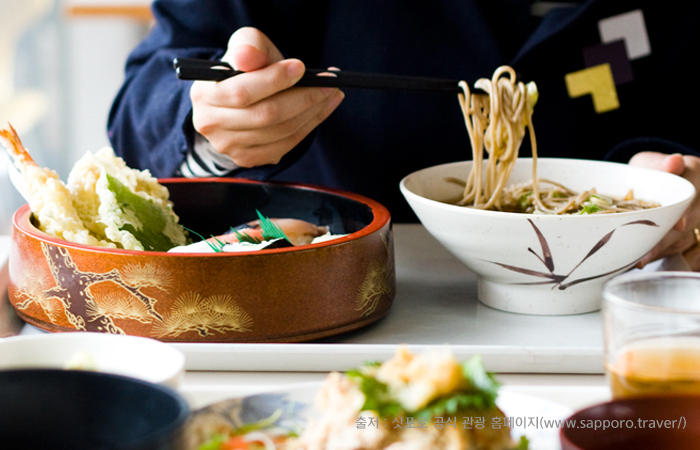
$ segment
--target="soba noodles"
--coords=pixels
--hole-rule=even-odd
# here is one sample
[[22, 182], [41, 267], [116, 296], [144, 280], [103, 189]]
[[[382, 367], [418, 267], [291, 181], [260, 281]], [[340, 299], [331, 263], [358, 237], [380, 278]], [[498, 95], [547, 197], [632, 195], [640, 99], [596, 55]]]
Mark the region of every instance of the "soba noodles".
[[[560, 184], [549, 180], [537, 178], [537, 146], [532, 120], [533, 109], [538, 97], [538, 92], [535, 84], [516, 81], [515, 71], [511, 67], [502, 66], [495, 71], [491, 79], [479, 79], [475, 84], [476, 88], [483, 90], [486, 94], [472, 94], [467, 83], [461, 81], [460, 86], [463, 92], [458, 95], [470, 140], [473, 157], [473, 166], [466, 181], [449, 179], [464, 185], [464, 192], [457, 204], [476, 208], [512, 212], [558, 214], [605, 213], [630, 211], [655, 207], [660, 205], [635, 199], [631, 191], [621, 200], [598, 194], [594, 188], [578, 194]], [[506, 186], [527, 130], [529, 134], [532, 150], [532, 181], [522, 184]], [[484, 161], [484, 151], [489, 155]]]

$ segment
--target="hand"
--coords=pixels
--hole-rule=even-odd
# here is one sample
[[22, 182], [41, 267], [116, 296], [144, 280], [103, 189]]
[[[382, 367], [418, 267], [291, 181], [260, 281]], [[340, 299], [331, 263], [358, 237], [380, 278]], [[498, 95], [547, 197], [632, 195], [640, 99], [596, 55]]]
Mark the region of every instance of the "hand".
[[[698, 245], [700, 236], [696, 237], [695, 229], [700, 228], [700, 195], [696, 195], [687, 210], [671, 231], [648, 254], [643, 257], [638, 266], [642, 267], [650, 262], [673, 254], [682, 253], [692, 270], [700, 270], [700, 245]], [[652, 152], [641, 152], [633, 157], [628, 164], [633, 165], [661, 170], [682, 176], [693, 183], [698, 193], [700, 193], [700, 157], [676, 154], [670, 155]]]
[[190, 92], [193, 108], [193, 127], [208, 140], [216, 150], [230, 156], [239, 167], [253, 167], [266, 164], [275, 164], [333, 112], [344, 98], [344, 94], [338, 88], [290, 88], [301, 78], [305, 70], [304, 64], [296, 59], [285, 59], [270, 39], [257, 29], [248, 27], [237, 30], [230, 38], [227, 51], [222, 59], [230, 63], [235, 69], [247, 72], [220, 82], [194, 81]]

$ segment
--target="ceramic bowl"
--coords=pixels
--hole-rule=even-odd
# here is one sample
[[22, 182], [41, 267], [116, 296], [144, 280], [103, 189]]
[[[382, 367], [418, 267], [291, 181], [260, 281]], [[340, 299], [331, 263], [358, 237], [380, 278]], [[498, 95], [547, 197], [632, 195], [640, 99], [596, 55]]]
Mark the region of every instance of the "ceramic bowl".
[[623, 449], [646, 450], [685, 450], [697, 447], [700, 437], [700, 396], [670, 397], [651, 397], [610, 401], [584, 409], [575, 413], [563, 423], [570, 425], [560, 428], [560, 438], [562, 450], [616, 450]]
[[184, 374], [185, 358], [183, 353], [169, 345], [153, 339], [131, 336], [114, 335], [101, 333], [74, 332], [70, 333], [51, 333], [10, 337], [0, 340], [0, 370], [27, 368], [50, 368], [57, 369], [78, 368], [128, 376], [157, 384], [161, 384], [174, 388], [178, 387]]
[[242, 253], [181, 253], [147, 252], [99, 248], [72, 243], [43, 234], [31, 223], [31, 212], [26, 204], [15, 213], [9, 253], [9, 299], [20, 317], [39, 328], [53, 332], [76, 330], [140, 336], [175, 342], [296, 342], [312, 340], [360, 328], [382, 318], [389, 310], [395, 294], [395, 268], [390, 214], [386, 208], [371, 199], [349, 193], [309, 186], [259, 182], [239, 179], [168, 179], [160, 181], [169, 188], [175, 211], [185, 227], [207, 237], [256, 218], [256, 209], [267, 217], [291, 217], [330, 227], [331, 232], [347, 236], [317, 244]]
[[[478, 298], [484, 304], [502, 310], [520, 313], [544, 315], [562, 315], [588, 312], [600, 309], [602, 288], [608, 279], [630, 268], [657, 243], [676, 223], [694, 197], [695, 191], [691, 183], [680, 177], [659, 171], [600, 161], [540, 158], [538, 162], [538, 177], [557, 181], [578, 192], [595, 187], [600, 194], [622, 197], [632, 188], [635, 198], [661, 203], [661, 207], [647, 210], [614, 214], [558, 216], [510, 213], [478, 210], [450, 204], [460, 197], [462, 188], [455, 183], [445, 181], [447, 177], [467, 178], [472, 162], [459, 162], [431, 167], [409, 174], [399, 183], [402, 193], [424, 226], [440, 243], [478, 276]], [[508, 181], [513, 184], [526, 182], [532, 179], [532, 159], [519, 158]]]
[[43, 369], [0, 371], [0, 441], [5, 449], [60, 449], [83, 450], [105, 449], [154, 450], [185, 450], [185, 428], [190, 410], [185, 400], [169, 388], [128, 377], [95, 372]]

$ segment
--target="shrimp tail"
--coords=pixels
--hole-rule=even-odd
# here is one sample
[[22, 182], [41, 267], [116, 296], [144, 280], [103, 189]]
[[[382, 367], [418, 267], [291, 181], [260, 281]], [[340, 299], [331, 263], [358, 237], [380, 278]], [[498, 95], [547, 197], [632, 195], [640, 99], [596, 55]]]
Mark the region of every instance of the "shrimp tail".
[[0, 142], [2, 142], [11, 158], [15, 167], [24, 174], [26, 167], [38, 165], [36, 163], [24, 147], [15, 129], [8, 122], [8, 129], [0, 129]]
[[5, 148], [12, 162], [9, 172], [10, 180], [17, 190], [24, 198], [27, 202], [31, 203], [31, 190], [27, 185], [27, 173], [30, 168], [37, 168], [39, 167], [23, 145], [15, 129], [8, 122], [8, 129], [0, 129], [0, 141]]

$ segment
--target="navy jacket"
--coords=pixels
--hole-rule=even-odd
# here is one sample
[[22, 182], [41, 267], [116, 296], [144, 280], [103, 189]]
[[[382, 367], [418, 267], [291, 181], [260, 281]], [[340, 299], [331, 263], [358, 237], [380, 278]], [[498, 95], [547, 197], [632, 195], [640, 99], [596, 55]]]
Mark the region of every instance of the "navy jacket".
[[[190, 82], [177, 80], [171, 64], [174, 57], [220, 58], [232, 33], [241, 26], [255, 26], [268, 35], [286, 56], [301, 58], [310, 69], [334, 66], [347, 70], [474, 80], [490, 76], [499, 65], [513, 65], [522, 81], [536, 81], [541, 95], [533, 117], [540, 156], [624, 160], [640, 150], [691, 153], [700, 148], [696, 106], [700, 101], [700, 91], [689, 68], [700, 45], [698, 26], [700, 2], [644, 0], [588, 0], [573, 8], [554, 9], [539, 21], [530, 15], [530, 0], [475, 0], [416, 2], [401, 0], [155, 0], [153, 7], [157, 22], [149, 36], [133, 52], [127, 62], [125, 84], [117, 96], [109, 118], [108, 131], [115, 150], [133, 167], [150, 169], [156, 177], [175, 176], [193, 137], [189, 94]], [[397, 187], [401, 178], [411, 172], [432, 165], [471, 158], [471, 151], [456, 95], [362, 90], [346, 90], [346, 98], [332, 116], [278, 165], [236, 170], [231, 176], [296, 181], [324, 185], [360, 193], [386, 204], [397, 222], [416, 220]], [[597, 113], [591, 95], [572, 96], [566, 79], [607, 62], [611, 68], [619, 107]], [[608, 22], [607, 36], [600, 30], [606, 20], [637, 11], [631, 30], [626, 32], [621, 22]], [[636, 48], [647, 39], [647, 52], [629, 55], [628, 40]], [[586, 91], [586, 77], [572, 88]], [[530, 155], [527, 143], [520, 154]]]

